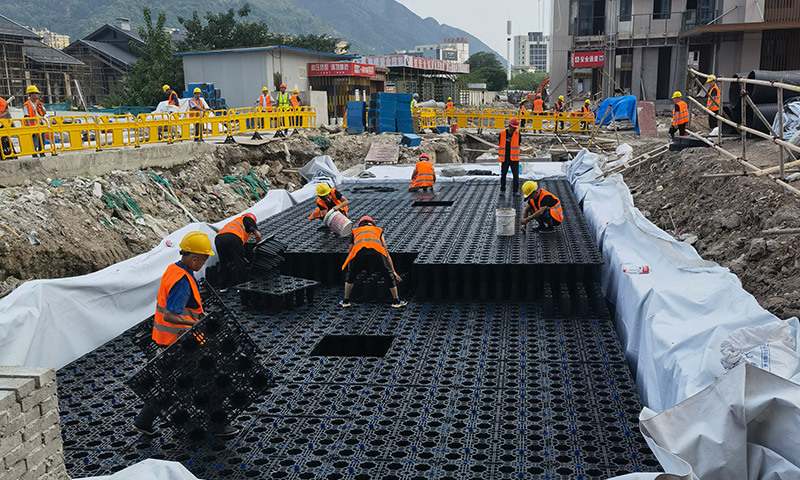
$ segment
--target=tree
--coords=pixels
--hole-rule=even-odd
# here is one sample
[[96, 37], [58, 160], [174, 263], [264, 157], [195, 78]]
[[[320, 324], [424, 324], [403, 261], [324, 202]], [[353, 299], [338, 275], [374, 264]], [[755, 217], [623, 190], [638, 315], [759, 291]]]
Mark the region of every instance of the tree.
[[514, 75], [509, 83], [509, 89], [516, 90], [531, 91], [535, 91], [539, 86], [548, 76], [548, 74], [544, 72], [526, 72]]
[[[267, 45], [273, 42], [274, 36], [269, 33], [268, 26], [263, 22], [247, 22], [242, 20], [250, 14], [250, 5], [246, 3], [235, 14], [232, 8], [223, 13], [206, 12], [203, 17], [206, 21], [205, 26], [195, 10], [189, 19], [180, 17], [177, 20], [183, 25], [186, 31], [186, 39], [178, 44], [178, 49], [184, 51], [192, 51], [213, 50], [250, 47]], [[239, 20], [234, 17], [238, 14]]]
[[157, 22], [153, 25], [150, 9], [142, 6], [144, 25], [139, 27], [139, 35], [143, 42], [143, 46], [131, 43], [132, 50], [139, 58], [110, 95], [103, 100], [103, 106], [154, 106], [165, 99], [162, 89], [163, 84], [171, 85], [178, 90], [182, 89], [184, 85], [182, 59], [173, 56], [173, 49], [170, 34], [165, 31], [166, 16], [163, 12], [159, 13]]
[[503, 70], [502, 65], [494, 53], [487, 52], [479, 52], [470, 56], [467, 62], [470, 66], [470, 71], [476, 71], [485, 68], [492, 68], [500, 70]]

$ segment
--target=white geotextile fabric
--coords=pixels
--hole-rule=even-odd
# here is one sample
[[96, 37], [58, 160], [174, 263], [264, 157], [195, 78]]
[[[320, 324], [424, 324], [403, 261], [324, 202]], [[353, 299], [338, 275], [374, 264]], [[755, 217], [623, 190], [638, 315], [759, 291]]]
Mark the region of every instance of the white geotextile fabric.
[[[195, 230], [205, 231], [212, 239], [216, 233], [230, 218], [214, 224], [193, 223], [169, 235], [156, 247], [150, 251], [88, 275], [59, 279], [37, 280], [26, 282], [0, 301], [0, 365], [48, 366], [58, 369], [117, 336], [153, 314], [156, 289], [166, 266], [179, 259], [179, 242], [187, 232]], [[301, 195], [290, 194], [284, 190], [273, 190], [247, 211], [255, 214], [259, 220], [263, 219], [293, 205]], [[211, 257], [207, 265], [213, 265], [217, 257]]]
[[147, 459], [108, 476], [85, 477], [81, 479], [73, 479], [76, 480], [199, 480], [194, 475], [181, 464], [177, 462], [151, 459]]
[[[440, 174], [442, 170], [456, 166], [461, 167], [466, 171], [473, 170], [485, 170], [500, 175], [500, 162], [493, 162], [489, 164], [434, 164], [434, 169], [437, 174], [436, 183], [473, 182], [487, 181], [498, 182], [499, 176], [477, 175], [468, 175], [452, 177], [446, 177]], [[414, 165], [393, 165], [389, 166], [373, 166], [366, 170], [376, 176], [372, 178], [348, 177], [343, 179], [343, 183], [387, 182], [410, 181], [414, 169]], [[520, 162], [522, 168], [521, 179], [539, 179], [547, 177], [563, 176], [565, 164], [560, 162]], [[512, 177], [509, 171], [507, 181], [511, 183]]]

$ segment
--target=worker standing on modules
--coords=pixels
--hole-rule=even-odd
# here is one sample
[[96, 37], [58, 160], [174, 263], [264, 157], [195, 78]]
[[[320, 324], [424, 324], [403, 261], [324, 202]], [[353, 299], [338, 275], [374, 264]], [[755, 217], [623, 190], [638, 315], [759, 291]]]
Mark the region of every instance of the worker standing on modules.
[[513, 181], [513, 190], [515, 194], [519, 186], [519, 121], [516, 117], [510, 119], [507, 129], [501, 131], [500, 136], [498, 152], [498, 158], [501, 163], [501, 180], [500, 193], [504, 195], [506, 187], [506, 177], [509, 169], [512, 169]]

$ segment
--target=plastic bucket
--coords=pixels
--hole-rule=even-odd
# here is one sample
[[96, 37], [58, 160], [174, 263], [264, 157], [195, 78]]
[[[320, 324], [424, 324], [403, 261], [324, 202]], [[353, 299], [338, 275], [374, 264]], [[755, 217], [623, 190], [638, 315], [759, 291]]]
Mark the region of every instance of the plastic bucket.
[[513, 208], [500, 208], [496, 210], [496, 236], [514, 236], [515, 230], [516, 210]]
[[332, 231], [338, 234], [339, 236], [344, 237], [351, 235], [352, 227], [352, 221], [338, 211], [331, 210], [328, 211], [323, 219], [324, 224]]

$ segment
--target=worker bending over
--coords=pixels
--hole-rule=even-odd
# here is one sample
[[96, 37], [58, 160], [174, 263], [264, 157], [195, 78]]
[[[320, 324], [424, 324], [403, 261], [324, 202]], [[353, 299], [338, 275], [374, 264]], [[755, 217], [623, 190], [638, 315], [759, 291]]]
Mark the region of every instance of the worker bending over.
[[244, 247], [251, 235], [255, 237], [256, 243], [261, 241], [261, 235], [257, 228], [257, 219], [253, 213], [247, 213], [234, 219], [223, 227], [217, 234], [214, 241], [219, 257], [219, 278], [218, 283], [221, 288], [225, 288], [245, 282], [249, 273], [249, 264], [248, 255]]
[[[706, 83], [709, 88], [707, 102], [707, 109], [714, 113], [719, 114], [721, 103], [721, 94], [719, 86], [717, 84], [715, 75], [710, 75], [706, 82]], [[708, 123], [709, 129], [713, 130], [714, 128], [719, 126], [718, 121], [714, 114], [708, 114]]]
[[403, 280], [396, 272], [383, 234], [383, 230], [375, 225], [375, 221], [370, 216], [364, 216], [359, 221], [358, 226], [352, 230], [351, 242], [348, 255], [342, 267], [345, 272], [344, 297], [340, 303], [341, 307], [351, 307], [350, 296], [352, 292], [355, 277], [362, 271], [384, 272], [386, 281], [390, 286], [390, 292], [393, 298], [392, 308], [400, 308], [408, 304], [400, 299], [396, 283]]
[[671, 139], [674, 139], [675, 131], [679, 132], [681, 136], [686, 136], [686, 129], [689, 119], [688, 107], [685, 101], [682, 100], [682, 95], [680, 91], [675, 91], [672, 96], [672, 98], [674, 105], [672, 117], [672, 123], [669, 132]]
[[516, 193], [519, 187], [519, 120], [516, 118], [511, 118], [508, 125], [507, 129], [501, 131], [500, 136], [498, 152], [498, 158], [501, 163], [501, 174], [500, 193], [504, 195], [506, 187], [506, 177], [509, 169], [512, 169], [513, 181], [513, 191]]
[[348, 216], [348, 209], [349, 201], [335, 188], [331, 188], [328, 184], [323, 182], [318, 184], [316, 188], [317, 197], [317, 207], [307, 219], [312, 220], [318, 218], [322, 220], [329, 211], [340, 211], [343, 215]]
[[[157, 304], [154, 319], [152, 339], [162, 350], [177, 341], [180, 335], [188, 331], [202, 316], [204, 312], [198, 286], [193, 274], [201, 269], [209, 257], [214, 255], [209, 238], [204, 232], [193, 231], [186, 234], [180, 243], [180, 261], [169, 265], [162, 276], [157, 295]], [[154, 436], [157, 430], [152, 426], [158, 412], [145, 405], [132, 424], [136, 430], [148, 436]], [[228, 437], [239, 434], [239, 429], [228, 425], [214, 433], [219, 436]]]
[[528, 223], [533, 220], [537, 220], [539, 225], [538, 230], [545, 233], [553, 232], [555, 226], [560, 225], [563, 220], [563, 214], [559, 199], [552, 193], [538, 187], [537, 181], [526, 181], [522, 188], [523, 194], [525, 198], [526, 205], [522, 215], [521, 228], [524, 232]]
[[409, 187], [409, 191], [416, 191], [420, 190], [427, 191], [429, 187], [432, 191], [436, 177], [434, 167], [430, 162], [427, 154], [424, 153], [420, 155], [411, 178], [411, 183]]

